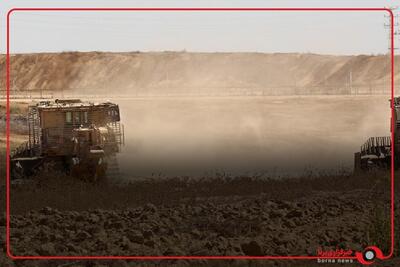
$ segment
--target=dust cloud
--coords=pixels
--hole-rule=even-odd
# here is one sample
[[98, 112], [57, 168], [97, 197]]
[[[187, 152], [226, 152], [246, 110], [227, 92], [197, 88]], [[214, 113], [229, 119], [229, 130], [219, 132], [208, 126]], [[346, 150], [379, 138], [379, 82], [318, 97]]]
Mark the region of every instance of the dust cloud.
[[[12, 69], [17, 78], [12, 92], [23, 90], [50, 94], [55, 98], [63, 98], [65, 94], [73, 94], [75, 98], [106, 97], [111, 88], [114, 94], [129, 94], [130, 98], [116, 98], [111, 96], [110, 100], [119, 104], [125, 129], [125, 145], [118, 157], [121, 172], [124, 177], [144, 177], [157, 175], [172, 176], [201, 176], [224, 172], [234, 175], [261, 173], [273, 175], [290, 174], [301, 174], [308, 170], [335, 171], [341, 169], [352, 169], [354, 152], [358, 151], [362, 143], [370, 136], [386, 136], [390, 134], [390, 110], [387, 96], [370, 96], [361, 94], [380, 94], [388, 91], [389, 81], [388, 57], [384, 56], [331, 56], [311, 54], [220, 53], [161, 52], [137, 53], [66, 52], [62, 53], [22, 54], [13, 57]], [[348, 84], [350, 70], [352, 74], [352, 85]], [[27, 77], [24, 69], [32, 68]], [[5, 63], [5, 58], [0, 58], [0, 65]], [[395, 81], [400, 77], [396, 71]], [[278, 94], [287, 96], [271, 96]]]
[[344, 169], [352, 169], [354, 152], [358, 151], [361, 145], [369, 136], [386, 136], [390, 134], [390, 108], [387, 96], [282, 96], [278, 97], [166, 97], [119, 99], [114, 101], [120, 105], [122, 121], [125, 127], [125, 145], [118, 157], [121, 172], [124, 178], [159, 176], [210, 176], [223, 172], [233, 175], [238, 175], [262, 173], [268, 176], [272, 176], [304, 174], [308, 169], [329, 172]]

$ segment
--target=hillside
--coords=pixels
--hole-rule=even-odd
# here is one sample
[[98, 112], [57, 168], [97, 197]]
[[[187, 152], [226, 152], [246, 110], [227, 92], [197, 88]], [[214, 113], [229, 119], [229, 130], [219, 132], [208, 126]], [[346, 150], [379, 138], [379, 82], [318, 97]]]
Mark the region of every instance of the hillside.
[[[100, 93], [112, 91], [122, 93], [163, 93], [168, 92], [191, 93], [201, 93], [250, 89], [258, 90], [281, 91], [296, 88], [314, 92], [316, 87], [321, 92], [332, 93], [350, 89], [349, 82], [352, 79], [352, 86], [364, 90], [381, 91], [386, 89], [389, 85], [390, 63], [387, 56], [336, 56], [309, 54], [291, 54], [277, 53], [273, 54], [253, 53], [199, 53], [177, 52], [142, 52], [120, 53], [96, 52], [66, 52], [60, 53], [20, 54], [11, 56], [11, 90], [49, 89], [54, 90], [75, 90]], [[0, 55], [0, 75], [5, 75], [5, 55]], [[400, 82], [400, 69], [396, 68], [396, 81]], [[0, 85], [0, 89], [5, 89], [5, 82], [2, 78]]]

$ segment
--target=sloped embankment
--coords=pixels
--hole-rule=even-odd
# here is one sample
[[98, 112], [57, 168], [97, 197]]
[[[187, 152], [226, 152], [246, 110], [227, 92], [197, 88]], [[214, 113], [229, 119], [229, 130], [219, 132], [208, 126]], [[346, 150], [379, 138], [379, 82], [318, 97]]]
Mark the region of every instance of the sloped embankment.
[[[199, 53], [177, 52], [142, 52], [120, 53], [96, 52], [66, 52], [59, 53], [19, 54], [11, 56], [11, 87], [16, 90], [37, 89], [66, 90], [79, 89], [79, 93], [100, 93], [109, 92], [110, 88], [115, 92], [142, 93], [163, 93], [171, 91], [179, 91], [193, 93], [213, 91], [223, 91], [229, 88], [274, 88], [278, 91], [280, 87], [322, 87], [328, 93], [332, 88], [348, 86], [350, 77], [354, 86], [375, 87], [388, 83], [390, 71], [389, 57], [383, 55], [375, 56], [339, 56], [308, 54], [293, 54], [277, 53], [272, 54], [256, 53]], [[4, 75], [5, 67], [5, 58], [3, 54], [0, 58], [0, 75]], [[400, 80], [399, 67], [396, 71], [396, 81]], [[5, 81], [1, 79], [0, 86], [1, 90], [5, 88]]]

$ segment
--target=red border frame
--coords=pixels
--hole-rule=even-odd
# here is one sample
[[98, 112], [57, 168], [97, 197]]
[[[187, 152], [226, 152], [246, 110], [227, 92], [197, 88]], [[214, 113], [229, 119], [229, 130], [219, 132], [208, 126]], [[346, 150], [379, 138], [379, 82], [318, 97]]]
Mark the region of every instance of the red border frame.
[[[249, 11], [281, 11], [285, 12], [298, 11], [326, 11], [330, 12], [339, 11], [344, 12], [355, 11], [388, 12], [391, 19], [391, 98], [391, 112], [392, 116], [391, 120], [392, 128], [394, 125], [394, 55], [394, 18], [392, 10], [385, 8], [11, 8], [7, 14], [7, 42], [6, 65], [6, 95], [7, 99], [6, 108], [6, 184], [6, 250], [7, 256], [14, 260], [49, 260], [53, 259], [66, 260], [142, 260], [181, 259], [191, 260], [202, 259], [210, 260], [245, 259], [250, 260], [261, 259], [266, 260], [270, 259], [279, 260], [302, 260], [328, 258], [333, 259], [348, 259], [359, 260], [358, 256], [338, 257], [300, 256], [16, 256], [12, 254], [10, 246], [10, 150], [10, 145], [9, 141], [10, 133], [10, 106], [9, 102], [10, 86], [10, 17], [13, 12], [19, 11], [134, 11], [138, 12], [147, 11], [169, 12], [167, 11], [188, 12], [193, 11], [197, 12], [202, 11], [228, 11], [232, 12]], [[395, 240], [394, 239], [394, 153], [392, 149], [391, 166], [391, 246], [389, 255], [381, 255], [380, 259], [385, 260], [393, 257]], [[394, 133], [391, 131], [391, 146], [394, 147]]]

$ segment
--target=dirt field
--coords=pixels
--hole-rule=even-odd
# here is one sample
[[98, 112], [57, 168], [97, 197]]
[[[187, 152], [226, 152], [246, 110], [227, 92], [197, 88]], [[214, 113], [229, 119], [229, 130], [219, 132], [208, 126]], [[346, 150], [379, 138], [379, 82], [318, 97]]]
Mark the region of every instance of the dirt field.
[[[138, 181], [125, 186], [105, 185], [93, 185], [71, 180], [63, 176], [46, 175], [39, 178], [39, 183], [12, 187], [11, 202], [12, 211], [11, 240], [13, 254], [23, 255], [168, 255], [315, 255], [318, 248], [326, 250], [340, 248], [358, 251], [369, 245], [375, 245], [387, 252], [390, 244], [389, 205], [389, 174], [377, 172], [359, 176], [343, 176], [278, 180], [266, 180], [255, 177], [227, 177], [196, 179], [175, 178]], [[316, 260], [305, 263], [265, 261], [259, 266], [317, 266]], [[55, 266], [45, 262], [38, 263], [25, 261], [24, 266]], [[217, 266], [241, 266], [241, 262], [216, 262]], [[397, 258], [383, 266], [395, 266], [399, 262]], [[178, 261], [167, 264], [187, 265], [191, 262]], [[200, 261], [195, 264], [210, 266], [211, 262]], [[136, 266], [138, 262], [128, 261], [123, 265]], [[0, 226], [4, 231], [5, 221], [2, 217]], [[88, 266], [81, 262], [72, 266]]]

